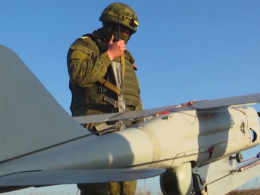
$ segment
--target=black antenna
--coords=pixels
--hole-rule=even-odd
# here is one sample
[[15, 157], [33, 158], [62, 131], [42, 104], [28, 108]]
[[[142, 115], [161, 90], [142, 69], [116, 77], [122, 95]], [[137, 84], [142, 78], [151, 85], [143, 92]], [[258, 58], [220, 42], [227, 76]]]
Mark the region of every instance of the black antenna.
[[114, 42], [121, 40], [120, 37], [120, 22], [119, 18], [120, 20], [120, 16], [118, 13], [118, 37], [116, 37], [114, 38]]
[[118, 13], [118, 40], [120, 40], [120, 23], [119, 19], [120, 15]]

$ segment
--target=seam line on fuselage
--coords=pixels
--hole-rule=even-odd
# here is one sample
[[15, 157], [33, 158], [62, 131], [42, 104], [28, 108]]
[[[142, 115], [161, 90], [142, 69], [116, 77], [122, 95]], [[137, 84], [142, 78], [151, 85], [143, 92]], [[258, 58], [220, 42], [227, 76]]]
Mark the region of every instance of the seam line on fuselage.
[[[158, 161], [160, 159], [161, 155], [161, 147], [158, 139], [156, 135], [155, 135], [153, 131], [151, 131], [148, 127], [144, 126], [138, 128], [143, 131], [149, 138], [153, 146], [153, 157], [152, 161], [155, 162], [153, 161]], [[149, 166], [150, 168], [154, 168], [156, 167], [156, 163], [155, 165], [154, 163]]]
[[77, 140], [90, 136], [95, 134], [93, 133], [79, 137], [69, 140], [56, 144], [40, 149], [27, 153], [14, 157], [1, 161], [0, 160], [0, 164], [14, 160], [27, 156], [32, 154], [46, 150], [54, 147], [62, 145], [67, 143], [72, 142], [76, 140]]
[[135, 165], [126, 167], [120, 167], [123, 168], [129, 168], [141, 166], [149, 164], [162, 162], [165, 161], [178, 159], [187, 157], [197, 155], [203, 153], [209, 153], [208, 151], [204, 151], [206, 152], [194, 153], [189, 155], [177, 157], [174, 157], [160, 160], [152, 162], [148, 162]]

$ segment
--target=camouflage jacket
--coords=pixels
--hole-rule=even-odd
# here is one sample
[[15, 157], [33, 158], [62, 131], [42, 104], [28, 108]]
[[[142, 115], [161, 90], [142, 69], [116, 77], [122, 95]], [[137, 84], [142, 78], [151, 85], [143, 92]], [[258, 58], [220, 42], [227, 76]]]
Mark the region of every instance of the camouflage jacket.
[[[97, 29], [99, 30], [93, 32], [93, 35], [98, 38], [94, 40], [89, 36], [84, 36], [76, 40], [70, 47], [68, 51], [67, 58], [67, 62], [68, 72], [70, 77], [70, 81], [69, 85], [72, 95], [72, 100], [70, 108], [72, 111], [79, 108], [83, 106], [91, 107], [92, 109], [96, 107], [96, 109], [101, 110], [109, 106], [103, 99], [105, 95], [113, 98], [113, 93], [109, 90], [105, 88], [100, 84], [96, 82], [102, 78], [109, 79], [109, 67], [111, 62], [107, 53], [107, 45], [106, 41], [102, 37], [102, 29]], [[134, 59], [130, 53], [127, 49], [125, 52], [125, 60], [126, 68], [124, 84], [123, 89], [123, 96], [126, 101], [128, 106], [135, 107], [130, 110], [137, 110], [142, 109], [142, 104], [140, 96], [140, 89], [137, 77], [132, 65], [134, 63]], [[119, 58], [113, 60], [119, 62]]]

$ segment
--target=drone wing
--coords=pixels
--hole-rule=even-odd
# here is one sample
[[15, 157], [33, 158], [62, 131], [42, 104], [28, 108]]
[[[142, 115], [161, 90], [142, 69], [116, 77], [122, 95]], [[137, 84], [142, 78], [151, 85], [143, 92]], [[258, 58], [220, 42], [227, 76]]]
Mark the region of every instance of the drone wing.
[[105, 122], [112, 121], [130, 119], [136, 118], [147, 117], [151, 115], [162, 113], [172, 112], [176, 112], [194, 110], [199, 110], [214, 109], [223, 107], [234, 106], [244, 105], [255, 104], [260, 102], [260, 93], [255, 94], [241, 96], [238, 96], [225, 98], [215, 99], [213, 100], [193, 101], [186, 103], [178, 105], [162, 107], [150, 109], [147, 109], [122, 113], [114, 113], [108, 114], [94, 115], [74, 117], [74, 119], [80, 123], [80, 124], [93, 123]]
[[38, 171], [15, 173], [0, 177], [0, 187], [6, 187], [29, 186], [44, 186], [53, 185], [83, 183], [98, 183], [111, 182], [130, 181], [134, 180], [143, 179], [156, 176], [161, 174], [165, 172], [165, 169], [108, 169], [106, 170], [86, 170], [52, 171]]

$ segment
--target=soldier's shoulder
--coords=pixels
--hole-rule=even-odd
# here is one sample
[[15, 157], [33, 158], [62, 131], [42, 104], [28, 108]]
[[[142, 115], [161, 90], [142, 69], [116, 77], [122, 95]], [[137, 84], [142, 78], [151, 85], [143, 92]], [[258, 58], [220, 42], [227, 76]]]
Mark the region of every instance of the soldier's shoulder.
[[98, 47], [93, 39], [89, 36], [84, 35], [80, 37], [75, 40], [70, 47], [70, 49], [74, 50], [78, 50], [84, 53], [90, 54], [93, 53], [98, 53]]
[[131, 64], [132, 62], [132, 65], [135, 61], [135, 60], [131, 53], [127, 50], [125, 50], [125, 58], [129, 60]]

